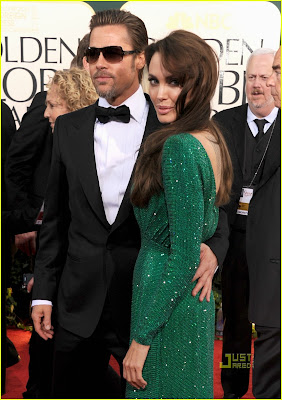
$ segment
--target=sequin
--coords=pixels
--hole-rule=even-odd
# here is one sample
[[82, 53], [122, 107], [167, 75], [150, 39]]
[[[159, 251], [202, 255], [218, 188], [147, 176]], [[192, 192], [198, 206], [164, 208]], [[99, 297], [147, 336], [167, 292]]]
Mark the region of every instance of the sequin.
[[214, 332], [214, 302], [212, 297], [210, 302], [200, 302], [197, 296], [190, 295], [197, 282], [191, 282], [200, 259], [200, 244], [213, 235], [218, 221], [218, 210], [215, 206], [215, 184], [212, 167], [206, 152], [197, 139], [188, 134], [181, 134], [169, 138], [164, 145], [162, 166], [164, 190], [161, 194], [152, 197], [147, 208], [143, 209], [135, 208], [135, 214], [140, 227], [142, 240], [140, 252], [135, 266], [133, 284], [131, 339], [135, 339], [139, 343], [151, 346], [143, 369], [143, 377], [149, 383], [145, 389], [139, 391], [127, 384], [126, 398], [148, 398], [152, 399], [169, 398], [213, 398], [213, 354]]

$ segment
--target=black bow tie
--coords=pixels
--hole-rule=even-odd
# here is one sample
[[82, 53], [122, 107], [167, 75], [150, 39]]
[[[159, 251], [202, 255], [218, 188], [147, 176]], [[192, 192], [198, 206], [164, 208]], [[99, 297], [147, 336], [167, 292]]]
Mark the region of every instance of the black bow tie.
[[125, 105], [120, 106], [116, 108], [108, 107], [110, 108], [99, 107], [101, 106], [96, 105], [96, 116], [101, 123], [106, 123], [110, 121], [120, 121], [125, 123], [129, 123], [130, 119], [130, 109]]

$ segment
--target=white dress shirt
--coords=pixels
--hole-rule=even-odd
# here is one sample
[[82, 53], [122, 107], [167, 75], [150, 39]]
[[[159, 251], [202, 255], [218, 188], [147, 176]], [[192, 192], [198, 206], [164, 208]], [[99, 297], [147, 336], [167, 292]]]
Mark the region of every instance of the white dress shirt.
[[278, 113], [278, 108], [276, 107], [274, 107], [270, 114], [263, 118], [258, 118], [258, 117], [254, 115], [249, 106], [248, 105], [247, 118], [247, 122], [252, 133], [255, 138], [258, 133], [258, 127], [254, 121], [256, 119], [264, 119], [268, 121], [264, 126], [263, 130], [265, 134], [269, 128], [276, 118]]
[[[130, 108], [130, 123], [125, 123], [121, 122], [111, 121], [105, 124], [100, 123], [97, 118], [94, 127], [94, 151], [97, 171], [101, 194], [107, 219], [110, 224], [114, 222], [130, 179], [143, 137], [149, 110], [149, 105], [146, 100], [141, 85], [138, 90], [129, 98], [122, 103]], [[32, 300], [32, 306], [43, 304], [52, 306], [52, 302], [47, 300]], [[98, 102], [99, 106], [106, 107], [112, 106], [103, 98], [99, 98]]]
[[[101, 123], [97, 118], [94, 127], [94, 149], [98, 179], [106, 217], [109, 223], [113, 224], [115, 220], [129, 182], [138, 153], [142, 140], [148, 115], [149, 107], [140, 85], [139, 88], [132, 96], [121, 104], [130, 107], [130, 123], [124, 123], [116, 121], [111, 121], [105, 124]], [[103, 98], [99, 98], [98, 105], [107, 108], [111, 105]]]

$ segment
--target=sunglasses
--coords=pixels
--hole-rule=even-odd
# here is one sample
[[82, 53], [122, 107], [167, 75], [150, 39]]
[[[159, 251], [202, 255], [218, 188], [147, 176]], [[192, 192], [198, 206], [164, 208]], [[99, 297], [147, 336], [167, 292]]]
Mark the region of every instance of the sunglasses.
[[125, 51], [119, 46], [109, 46], [107, 47], [100, 48], [92, 47], [88, 47], [86, 51], [85, 52], [86, 59], [89, 64], [92, 64], [97, 62], [101, 52], [102, 52], [103, 56], [107, 62], [112, 63], [118, 63], [122, 61], [124, 56], [136, 53], [138, 52], [135, 50], [129, 51]]

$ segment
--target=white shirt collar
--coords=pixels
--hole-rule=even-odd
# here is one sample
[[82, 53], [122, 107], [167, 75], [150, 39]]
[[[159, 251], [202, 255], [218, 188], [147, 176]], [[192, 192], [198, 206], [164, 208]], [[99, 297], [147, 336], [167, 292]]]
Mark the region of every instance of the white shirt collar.
[[258, 118], [258, 117], [254, 115], [249, 106], [248, 105], [247, 118], [247, 122], [249, 123], [255, 120], [256, 119], [265, 119], [269, 122], [268, 123], [272, 124], [275, 119], [277, 116], [278, 112], [278, 108], [276, 107], [274, 107], [270, 114], [266, 116], [263, 118]]
[[[144, 112], [144, 110], [146, 106], [146, 99], [141, 86], [140, 84], [139, 87], [137, 91], [130, 97], [124, 101], [121, 105], [125, 105], [129, 107], [131, 116], [133, 118], [139, 123], [141, 123]], [[107, 100], [104, 98], [100, 97], [98, 101], [98, 105], [106, 108], [111, 107], [115, 108], [118, 106], [113, 106], [109, 104]]]

